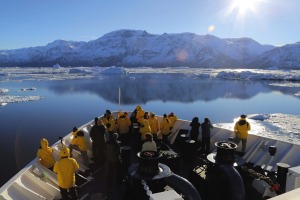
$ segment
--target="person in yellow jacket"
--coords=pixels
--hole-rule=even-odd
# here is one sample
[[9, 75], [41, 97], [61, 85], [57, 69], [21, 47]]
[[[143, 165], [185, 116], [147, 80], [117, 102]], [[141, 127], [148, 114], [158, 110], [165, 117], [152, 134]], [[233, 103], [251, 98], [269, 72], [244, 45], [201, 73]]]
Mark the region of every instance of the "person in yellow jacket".
[[145, 112], [139, 104], [136, 108], [137, 113], [136, 114], [136, 118], [138, 123], [141, 123], [142, 118], [143, 119]]
[[171, 123], [169, 119], [168, 118], [167, 114], [165, 114], [164, 113], [163, 118], [160, 124], [160, 127], [162, 139], [165, 144], [168, 144], [168, 136], [170, 135], [171, 127]]
[[73, 138], [70, 145], [69, 146], [70, 150], [70, 154], [72, 157], [72, 153], [73, 149], [79, 150], [83, 159], [84, 165], [87, 167], [89, 167], [89, 161], [87, 153], [87, 146], [83, 131], [78, 131], [77, 135], [73, 137]]
[[172, 129], [173, 128], [176, 121], [177, 121], [178, 117], [175, 115], [174, 114], [172, 111], [168, 116], [168, 118], [171, 124], [171, 131]]
[[119, 140], [121, 141], [121, 145], [129, 145], [129, 139], [130, 135], [129, 132], [131, 124], [131, 121], [127, 115], [127, 113], [122, 113], [124, 112], [120, 113], [119, 118], [117, 120], [117, 132], [119, 135]]
[[148, 120], [151, 128], [151, 133], [153, 137], [153, 140], [156, 141], [157, 141], [158, 138], [157, 135], [160, 129], [159, 128], [159, 124], [158, 119], [153, 112], [150, 112], [150, 116]]
[[48, 140], [44, 138], [42, 138], [40, 142], [40, 146], [37, 152], [37, 156], [38, 162], [42, 164], [45, 167], [51, 170], [53, 170], [53, 167], [55, 163], [55, 159], [53, 155], [53, 149], [50, 147], [49, 146]]
[[106, 110], [106, 111], [102, 119], [103, 122], [107, 129], [107, 132], [111, 134], [117, 132], [116, 123], [116, 121], [113, 115], [111, 115], [111, 111], [110, 110]]
[[79, 166], [76, 160], [72, 158], [70, 158], [70, 152], [69, 148], [64, 147], [60, 152], [60, 159], [55, 163], [53, 171], [57, 173], [59, 186], [61, 195], [63, 200], [67, 200], [71, 198], [67, 197], [70, 195], [72, 198], [70, 199], [78, 199], [75, 183], [76, 179], [75, 178], [75, 172], [77, 172], [79, 168]]
[[247, 140], [248, 135], [248, 131], [252, 129], [251, 128], [250, 123], [246, 121], [246, 118], [247, 116], [243, 114], [242, 116], [241, 114], [239, 121], [236, 122], [234, 127], [234, 131], [235, 135], [234, 142], [238, 145], [242, 140], [242, 153], [245, 153]]
[[150, 113], [146, 112], [145, 111], [144, 116], [141, 120], [140, 122], [141, 126], [140, 127], [141, 141], [145, 141], [146, 139], [146, 133], [151, 133], [151, 128], [148, 120], [149, 118], [149, 114]]

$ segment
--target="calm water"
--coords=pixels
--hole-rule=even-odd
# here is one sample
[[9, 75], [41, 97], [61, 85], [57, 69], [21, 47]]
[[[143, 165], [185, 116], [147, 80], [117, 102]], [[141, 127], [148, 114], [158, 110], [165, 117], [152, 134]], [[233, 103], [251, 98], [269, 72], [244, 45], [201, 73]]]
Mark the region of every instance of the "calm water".
[[[59, 136], [63, 136], [70, 132], [74, 126], [79, 126], [104, 113], [107, 108], [113, 111], [119, 110], [119, 88], [121, 88], [121, 109], [132, 111], [139, 104], [147, 111], [152, 111], [158, 115], [173, 112], [181, 119], [191, 119], [195, 116], [200, 117], [201, 121], [205, 117], [209, 117], [213, 123], [231, 122], [242, 113], [248, 114], [263, 113], [282, 113], [299, 115], [300, 98], [295, 95], [300, 89], [296, 87], [277, 87], [270, 84], [275, 82], [261, 81], [237, 81], [203, 80], [192, 79], [178, 75], [140, 75], [134, 78], [106, 77], [99, 79], [84, 80], [46, 81], [2, 82], [0, 88], [9, 88], [9, 95], [24, 96], [44, 96], [42, 100], [18, 103], [11, 103], [4, 107], [0, 107], [0, 128], [1, 132], [0, 151], [5, 159], [0, 166], [1, 177], [0, 185], [2, 185], [36, 156], [40, 139], [44, 137], [52, 144], [57, 141]], [[21, 92], [20, 88], [36, 87], [38, 90]]]

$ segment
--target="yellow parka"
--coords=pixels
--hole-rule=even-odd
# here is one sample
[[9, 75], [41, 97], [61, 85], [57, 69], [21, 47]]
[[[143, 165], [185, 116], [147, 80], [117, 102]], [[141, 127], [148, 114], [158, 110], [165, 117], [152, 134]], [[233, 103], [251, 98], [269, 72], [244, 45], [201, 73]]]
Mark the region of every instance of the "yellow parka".
[[59, 160], [55, 163], [53, 171], [58, 174], [58, 183], [60, 187], [64, 189], [68, 189], [75, 186], [75, 173], [79, 168], [79, 166], [76, 160], [75, 159], [68, 157], [70, 156], [69, 149], [67, 148], [63, 148], [60, 153], [60, 160]]
[[71, 142], [72, 145], [77, 145], [81, 151], [87, 151], [87, 146], [86, 141], [84, 136], [81, 136], [77, 135], [76, 137], [75, 135]]
[[143, 118], [140, 123], [141, 123], [140, 131], [141, 135], [141, 140], [145, 140], [146, 138], [146, 133], [151, 133], [151, 129], [148, 119]]
[[178, 118], [176, 115], [172, 114], [171, 113], [168, 117], [168, 118], [170, 121], [171, 127], [174, 127], [174, 125]]
[[169, 120], [170, 119], [164, 118], [163, 118], [160, 124], [160, 128], [162, 136], [163, 135], [168, 135], [170, 132], [171, 124]]
[[47, 168], [50, 168], [54, 166], [55, 162], [55, 160], [53, 154], [53, 150], [52, 148], [47, 145], [49, 145], [47, 140], [44, 137], [40, 142], [40, 148], [38, 149], [37, 156], [38, 160], [42, 163], [41, 164]]
[[136, 108], [137, 112], [136, 116], [137, 122], [141, 123], [141, 122], [144, 117], [145, 111], [140, 107], [142, 106], [137, 106]]
[[242, 139], [246, 139], [248, 135], [248, 131], [251, 130], [250, 122], [249, 124], [245, 119], [246, 118], [240, 118], [240, 120], [239, 121], [235, 123], [234, 130], [235, 135], [239, 138]]
[[129, 129], [131, 124], [131, 120], [125, 115], [121, 115], [117, 120], [117, 125], [118, 133], [120, 134], [124, 134], [129, 133]]
[[151, 134], [157, 134], [159, 130], [159, 124], [158, 119], [155, 115], [154, 117], [150, 117], [148, 120], [151, 128]]

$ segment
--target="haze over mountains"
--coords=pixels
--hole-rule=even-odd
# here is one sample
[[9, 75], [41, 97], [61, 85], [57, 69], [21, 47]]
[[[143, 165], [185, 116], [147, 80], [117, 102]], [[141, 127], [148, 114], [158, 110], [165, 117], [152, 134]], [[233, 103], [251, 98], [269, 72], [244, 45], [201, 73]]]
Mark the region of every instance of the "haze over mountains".
[[79, 66], [99, 66], [104, 67], [111, 66], [140, 67], [144, 66], [153, 67], [188, 67], [211, 68], [258, 68], [265, 69], [269, 68], [290, 69], [300, 69], [300, 42], [279, 47], [268, 45], [262, 45], [250, 38], [234, 38], [221, 39], [212, 35], [198, 35], [191, 33], [166, 34], [157, 35], [138, 30], [118, 30], [106, 34], [98, 39], [88, 42], [82, 42], [57, 40], [45, 46], [34, 47], [10, 50], [0, 50], [0, 67], [10, 67], [14, 66], [23, 67], [48, 67], [58, 63], [61, 66], [65, 67], [70, 66], [74, 67]]

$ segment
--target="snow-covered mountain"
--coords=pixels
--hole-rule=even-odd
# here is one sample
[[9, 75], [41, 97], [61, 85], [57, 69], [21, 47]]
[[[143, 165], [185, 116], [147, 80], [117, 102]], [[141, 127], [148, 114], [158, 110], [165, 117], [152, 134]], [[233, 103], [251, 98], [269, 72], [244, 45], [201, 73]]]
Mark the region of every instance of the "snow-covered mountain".
[[274, 68], [291, 69], [300, 69], [300, 56], [299, 58], [300, 52], [300, 42], [296, 42], [298, 43], [290, 44], [281, 47], [277, 47], [269, 51], [267, 51], [262, 54], [250, 62], [250, 66], [256, 67], [259, 68], [263, 68], [269, 66]]
[[300, 52], [300, 43], [297, 43], [280, 47], [276, 47], [269, 45], [262, 45], [250, 38], [226, 39], [221, 39], [212, 35], [197, 35], [192, 33], [164, 34], [158, 35], [154, 34], [150, 34], [145, 31], [135, 30], [117, 30], [109, 33], [95, 40], [88, 42], [80, 42], [57, 40], [45, 46], [34, 47], [11, 50], [0, 50], [0, 67], [11, 66], [52, 66], [57, 63], [63, 66], [123, 66], [127, 67], [144, 66], [158, 67], [171, 66], [201, 67], [206, 68], [210, 67], [219, 68], [267, 68], [271, 67], [300, 69], [300, 63], [296, 52]]

